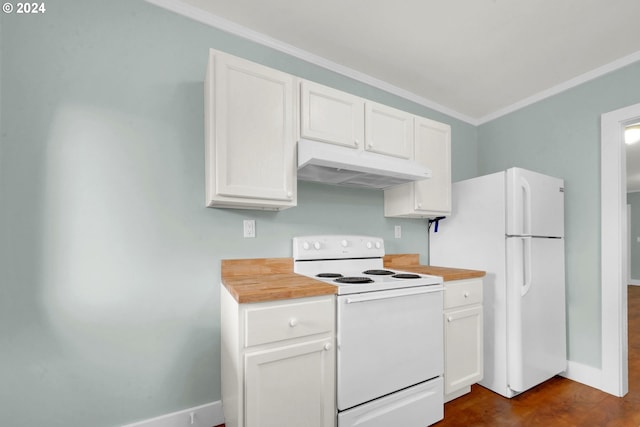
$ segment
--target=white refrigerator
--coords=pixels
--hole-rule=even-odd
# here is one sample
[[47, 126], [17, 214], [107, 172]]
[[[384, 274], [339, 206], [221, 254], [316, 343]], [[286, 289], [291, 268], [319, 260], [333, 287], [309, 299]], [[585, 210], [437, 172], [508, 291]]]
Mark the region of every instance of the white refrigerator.
[[510, 398], [566, 370], [566, 327], [564, 245], [564, 180], [519, 168], [511, 168], [505, 171], [454, 183], [452, 215], [439, 223], [438, 231], [430, 230], [430, 265], [486, 270], [483, 287], [484, 345], [484, 377], [480, 384], [506, 397]]

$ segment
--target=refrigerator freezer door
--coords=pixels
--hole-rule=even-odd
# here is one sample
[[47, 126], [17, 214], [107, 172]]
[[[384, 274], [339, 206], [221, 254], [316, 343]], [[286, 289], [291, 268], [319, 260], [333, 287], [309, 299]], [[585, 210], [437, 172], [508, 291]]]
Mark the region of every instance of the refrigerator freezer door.
[[509, 168], [507, 172], [507, 227], [506, 234], [516, 236], [522, 235], [564, 237], [564, 180], [519, 168]]
[[565, 303], [564, 240], [555, 238], [509, 237], [507, 241], [507, 283], [508, 387], [515, 392], [522, 392], [550, 378], [566, 369], [566, 326]]

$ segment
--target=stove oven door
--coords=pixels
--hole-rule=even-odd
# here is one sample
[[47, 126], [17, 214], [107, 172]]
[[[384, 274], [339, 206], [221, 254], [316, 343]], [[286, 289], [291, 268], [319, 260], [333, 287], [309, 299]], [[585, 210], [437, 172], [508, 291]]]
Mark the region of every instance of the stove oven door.
[[441, 286], [424, 286], [393, 290], [337, 296], [337, 335], [338, 339], [337, 364], [337, 397], [338, 409], [342, 411], [389, 394], [443, 375], [443, 294]]

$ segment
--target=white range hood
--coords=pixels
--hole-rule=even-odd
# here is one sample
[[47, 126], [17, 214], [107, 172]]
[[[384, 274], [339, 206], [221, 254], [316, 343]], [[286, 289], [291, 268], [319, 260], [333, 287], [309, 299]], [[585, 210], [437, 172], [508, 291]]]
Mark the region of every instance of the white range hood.
[[332, 144], [302, 139], [298, 143], [298, 179], [337, 185], [383, 189], [405, 183], [423, 180], [431, 177], [431, 169], [413, 161]]

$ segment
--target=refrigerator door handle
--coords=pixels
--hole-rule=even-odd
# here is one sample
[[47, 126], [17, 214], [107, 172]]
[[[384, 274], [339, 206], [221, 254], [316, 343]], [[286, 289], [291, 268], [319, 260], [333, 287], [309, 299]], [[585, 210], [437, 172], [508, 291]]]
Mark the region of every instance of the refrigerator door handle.
[[529, 182], [523, 177], [520, 178], [520, 183], [522, 191], [522, 234], [527, 235], [531, 234], [531, 206], [532, 208], [531, 199], [531, 188]]
[[532, 281], [531, 251], [532, 241], [532, 237], [522, 237], [523, 247], [522, 255], [523, 255], [522, 263], [523, 273], [523, 284], [521, 290], [521, 296], [525, 296], [529, 291], [531, 287]]

